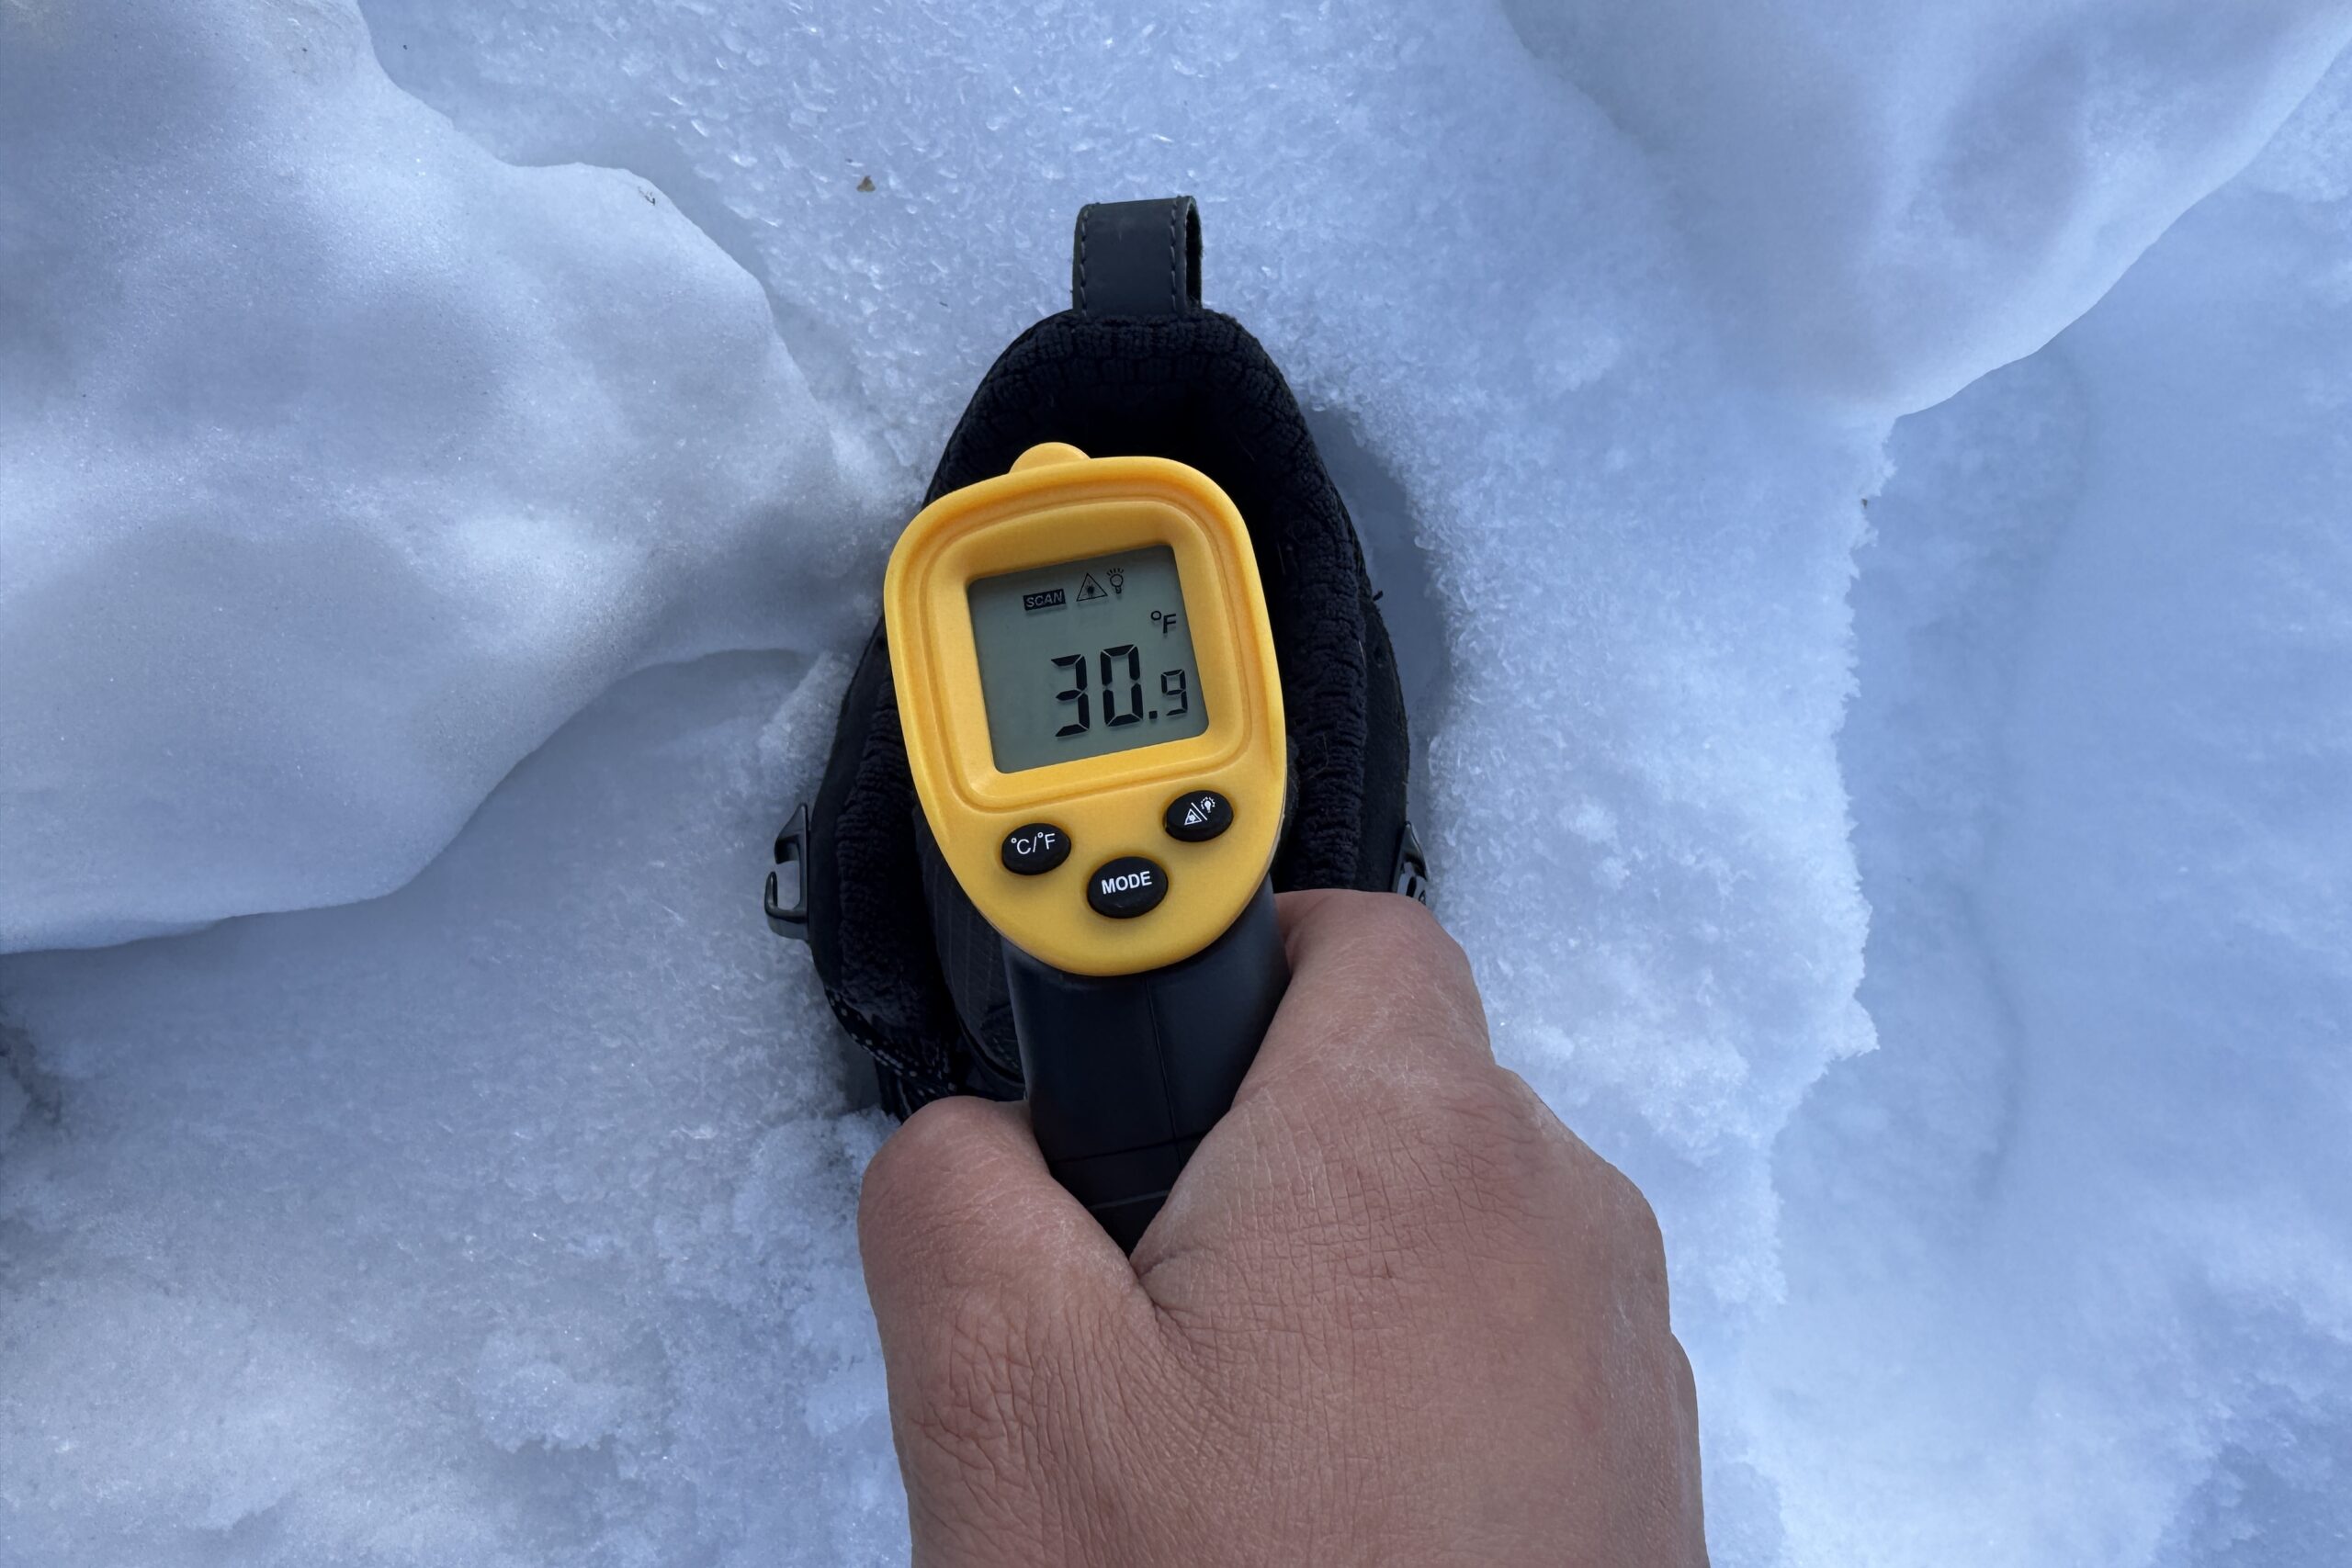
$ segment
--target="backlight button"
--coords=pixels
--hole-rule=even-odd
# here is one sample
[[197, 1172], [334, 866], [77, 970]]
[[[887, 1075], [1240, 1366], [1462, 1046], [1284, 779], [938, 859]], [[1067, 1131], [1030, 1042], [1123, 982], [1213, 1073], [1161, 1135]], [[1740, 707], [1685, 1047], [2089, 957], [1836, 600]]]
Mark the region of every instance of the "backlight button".
[[1213, 790], [1193, 790], [1177, 797], [1167, 806], [1162, 820], [1169, 836], [1186, 842], [1201, 842], [1218, 837], [1233, 824], [1234, 809], [1227, 797]]

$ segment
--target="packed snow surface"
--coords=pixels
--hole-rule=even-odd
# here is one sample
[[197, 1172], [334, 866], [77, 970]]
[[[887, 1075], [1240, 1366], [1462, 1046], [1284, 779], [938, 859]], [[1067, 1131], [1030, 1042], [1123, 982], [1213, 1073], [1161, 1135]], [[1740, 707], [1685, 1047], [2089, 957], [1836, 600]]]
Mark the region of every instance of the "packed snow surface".
[[1243, 317], [1289, 370], [1366, 529], [1414, 693], [1419, 820], [1509, 1062], [1657, 1201], [1702, 1397], [1711, 1540], [1721, 1565], [2337, 1565], [2352, 1544], [2352, 70], [2346, 1], [1705, 4], [868, 4], [129, 0], [108, 7], [0, 5], [0, 1563], [838, 1563], [902, 1559], [905, 1528], [851, 1223], [860, 1168], [888, 1130], [798, 953], [770, 938], [752, 903], [774, 825], [812, 784], [889, 536], [988, 358], [1057, 299], [1080, 202], [1186, 189], [1203, 199], [1210, 302]]

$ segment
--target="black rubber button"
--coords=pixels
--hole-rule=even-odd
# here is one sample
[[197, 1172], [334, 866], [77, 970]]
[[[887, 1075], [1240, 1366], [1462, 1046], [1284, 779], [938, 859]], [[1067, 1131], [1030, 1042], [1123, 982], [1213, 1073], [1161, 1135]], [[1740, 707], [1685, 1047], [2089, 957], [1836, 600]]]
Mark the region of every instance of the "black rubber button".
[[1060, 866], [1068, 858], [1072, 848], [1069, 834], [1054, 824], [1039, 822], [1023, 825], [1007, 835], [1001, 848], [1001, 859], [1007, 870], [1022, 875], [1037, 875]]
[[1230, 802], [1222, 795], [1211, 790], [1195, 790], [1175, 798], [1165, 809], [1163, 819], [1167, 834], [1184, 842], [1201, 842], [1218, 837], [1231, 826], [1235, 817]]
[[1098, 913], [1113, 919], [1130, 919], [1148, 912], [1159, 906], [1168, 892], [1167, 872], [1156, 863], [1141, 856], [1122, 856], [1099, 866], [1090, 878], [1086, 893], [1090, 906]]

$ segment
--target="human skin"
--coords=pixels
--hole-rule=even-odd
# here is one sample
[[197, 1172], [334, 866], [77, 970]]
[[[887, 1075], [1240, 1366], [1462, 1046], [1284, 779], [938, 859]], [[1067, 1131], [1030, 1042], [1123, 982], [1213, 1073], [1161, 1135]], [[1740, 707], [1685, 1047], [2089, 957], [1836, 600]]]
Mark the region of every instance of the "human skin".
[[859, 1235], [888, 1371], [890, 1408], [918, 1568], [1348, 1563], [1704, 1565], [1695, 1398], [1688, 1363], [1669, 1327], [1667, 1278], [1657, 1222], [1634, 1185], [1570, 1133], [1521, 1078], [1494, 1064], [1477, 991], [1463, 953], [1417, 903], [1387, 895], [1315, 891], [1279, 900], [1294, 980], [1232, 1110], [1204, 1142], [1130, 1260], [1047, 1173], [1020, 1107], [959, 1098], [925, 1106], [886, 1143], [865, 1177]]

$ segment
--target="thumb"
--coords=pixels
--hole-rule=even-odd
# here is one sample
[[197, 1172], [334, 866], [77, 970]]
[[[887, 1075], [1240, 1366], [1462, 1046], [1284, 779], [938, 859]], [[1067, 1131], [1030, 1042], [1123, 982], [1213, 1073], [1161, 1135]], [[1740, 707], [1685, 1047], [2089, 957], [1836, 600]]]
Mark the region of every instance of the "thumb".
[[1033, 1137], [1023, 1107], [959, 1095], [925, 1105], [888, 1139], [868, 1166], [861, 1192], [858, 1229], [865, 1278], [887, 1357], [928, 1329], [951, 1329], [978, 1313], [991, 1316], [1019, 1308], [1047, 1310], [1106, 1291], [1115, 1294], [1138, 1289], [1125, 1258], [1091, 1215], [1052, 1179]]

